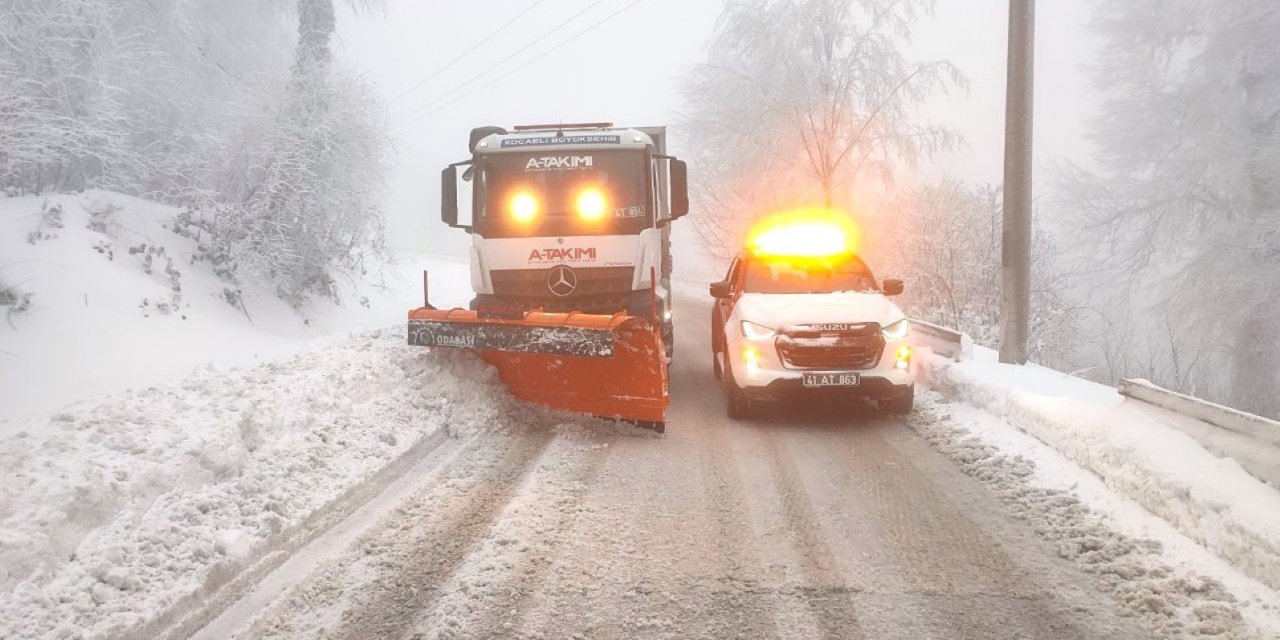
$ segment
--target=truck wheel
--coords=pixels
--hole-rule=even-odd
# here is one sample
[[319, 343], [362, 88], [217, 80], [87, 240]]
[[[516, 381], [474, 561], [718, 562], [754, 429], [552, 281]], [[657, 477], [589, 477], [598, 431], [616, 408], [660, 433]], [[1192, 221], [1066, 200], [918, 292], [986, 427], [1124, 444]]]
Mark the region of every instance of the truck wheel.
[[906, 390], [898, 396], [878, 403], [881, 410], [892, 415], [907, 416], [913, 411], [914, 403], [914, 385], [909, 385]]
[[726, 414], [731, 419], [737, 420], [748, 418], [751, 412], [751, 402], [742, 389], [736, 384], [730, 367], [726, 367], [724, 371], [723, 380], [726, 398]]
[[651, 421], [639, 421], [635, 423], [638, 428], [647, 430], [651, 430], [659, 434], [665, 434], [666, 424], [665, 422]]

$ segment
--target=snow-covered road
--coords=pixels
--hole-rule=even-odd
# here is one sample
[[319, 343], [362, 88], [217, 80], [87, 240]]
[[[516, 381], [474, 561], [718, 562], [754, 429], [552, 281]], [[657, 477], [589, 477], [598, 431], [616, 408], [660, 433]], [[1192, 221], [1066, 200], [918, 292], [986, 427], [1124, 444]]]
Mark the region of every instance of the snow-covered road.
[[379, 508], [336, 530], [345, 539], [298, 568], [288, 563], [196, 637], [453, 638], [502, 637], [667, 638], [1114, 638], [1175, 637], [1222, 632], [1227, 637], [1252, 637], [1232, 602], [1213, 581], [1195, 581], [1158, 563], [1158, 546], [1117, 535], [1069, 496], [1029, 486], [1027, 462], [1003, 459], [949, 434], [944, 406], [930, 394], [910, 423], [847, 407], [792, 408], [748, 422], [728, 422], [710, 367], [705, 311], [688, 302], [681, 308], [669, 430], [665, 437], [606, 425], [510, 426], [477, 435], [394, 489]]

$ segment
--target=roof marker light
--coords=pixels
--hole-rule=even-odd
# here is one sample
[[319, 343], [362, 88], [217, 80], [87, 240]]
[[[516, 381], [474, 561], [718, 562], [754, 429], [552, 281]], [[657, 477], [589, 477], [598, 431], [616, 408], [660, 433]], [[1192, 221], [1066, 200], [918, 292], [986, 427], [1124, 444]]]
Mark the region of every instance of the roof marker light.
[[829, 258], [854, 254], [856, 250], [856, 230], [848, 217], [832, 210], [814, 209], [783, 213], [763, 219], [753, 227], [748, 237], [748, 248], [751, 253], [764, 257], [787, 258]]

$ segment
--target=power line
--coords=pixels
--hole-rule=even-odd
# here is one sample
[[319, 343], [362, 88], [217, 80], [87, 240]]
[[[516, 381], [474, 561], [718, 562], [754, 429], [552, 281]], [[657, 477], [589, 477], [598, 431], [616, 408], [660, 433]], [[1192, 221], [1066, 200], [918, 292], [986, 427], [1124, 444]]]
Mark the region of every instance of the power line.
[[529, 66], [625, 12], [644, 0], [634, 0], [613, 13], [529, 60], [489, 82], [466, 93], [448, 100], [437, 106], [438, 100], [423, 106], [426, 111], [420, 110], [414, 114], [412, 122], [424, 116], [429, 115], [454, 104], [496, 84]]
[[436, 70], [393, 98], [393, 102], [401, 99], [452, 67], [458, 62], [502, 32], [545, 1], [546, 0], [536, 0], [505, 23], [483, 38], [470, 48], [460, 54], [441, 67]]
[[409, 113], [407, 117], [413, 118], [459, 91], [469, 86], [491, 72], [522, 53], [533, 47], [605, 1], [607, 0], [594, 0], [591, 4], [577, 13], [560, 23], [493, 65], [446, 92], [442, 96], [427, 102]]

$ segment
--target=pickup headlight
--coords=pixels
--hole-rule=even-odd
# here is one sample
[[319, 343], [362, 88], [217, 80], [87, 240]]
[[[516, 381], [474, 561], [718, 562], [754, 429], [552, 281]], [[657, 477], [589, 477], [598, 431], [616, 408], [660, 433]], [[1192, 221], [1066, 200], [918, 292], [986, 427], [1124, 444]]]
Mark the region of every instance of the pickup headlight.
[[746, 321], [741, 321], [741, 330], [744, 337], [751, 340], [767, 340], [775, 335], [775, 330], [762, 325]]
[[897, 322], [891, 324], [882, 328], [882, 333], [885, 338], [889, 340], [899, 340], [907, 337], [910, 330], [909, 320], [905, 318]]

